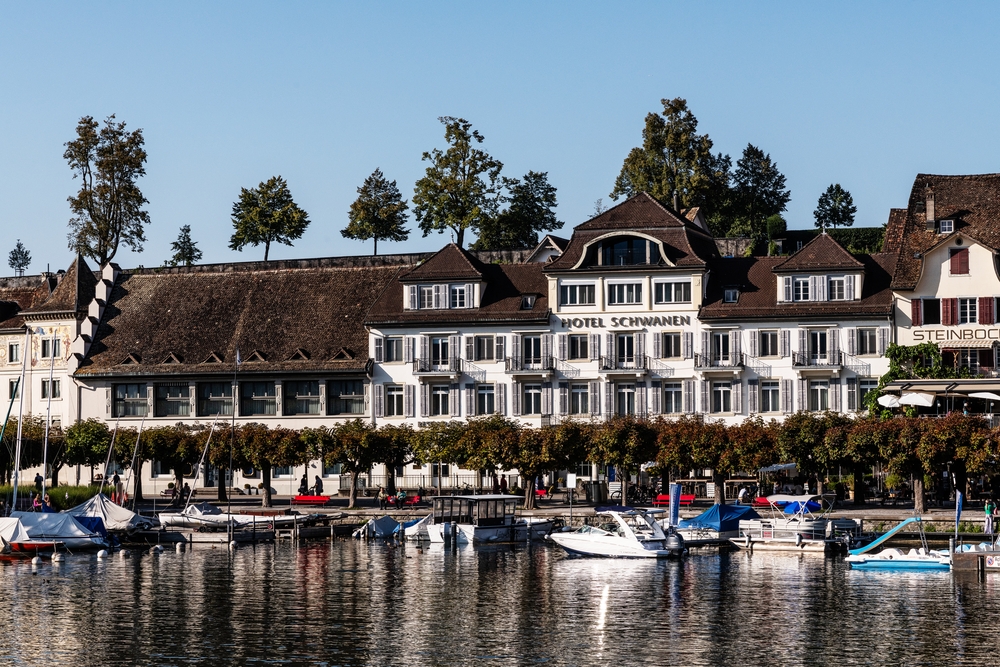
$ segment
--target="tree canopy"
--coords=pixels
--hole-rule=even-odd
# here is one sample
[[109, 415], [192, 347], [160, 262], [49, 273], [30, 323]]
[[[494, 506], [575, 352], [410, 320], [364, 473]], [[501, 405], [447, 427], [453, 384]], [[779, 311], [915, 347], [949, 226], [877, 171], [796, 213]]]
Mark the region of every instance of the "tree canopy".
[[126, 131], [124, 122], [115, 122], [115, 115], [110, 115], [98, 132], [99, 123], [90, 116], [81, 117], [76, 129], [77, 138], [65, 144], [64, 156], [77, 179], [81, 178], [81, 187], [77, 194], [68, 198], [73, 216], [70, 220], [69, 248], [95, 260], [100, 266], [104, 266], [115, 257], [122, 243], [140, 253], [146, 240], [144, 228], [150, 223], [149, 213], [141, 208], [148, 202], [137, 185], [136, 180], [145, 174], [144, 166], [147, 158], [142, 130]]
[[661, 99], [663, 107], [661, 114], [651, 113], [646, 115], [642, 146], [633, 148], [625, 159], [610, 196], [615, 200], [622, 196], [629, 197], [645, 191], [667, 206], [674, 206], [673, 199], [675, 192], [677, 197], [677, 208], [704, 207], [707, 218], [719, 213], [727, 200], [732, 159], [727, 155], [712, 153], [713, 143], [707, 134], [697, 134], [698, 121], [688, 107], [685, 98]]
[[494, 218], [485, 219], [480, 225], [478, 239], [471, 247], [477, 250], [510, 250], [536, 247], [539, 241], [539, 232], [558, 229], [563, 223], [557, 220], [554, 209], [557, 205], [556, 196], [556, 188], [549, 183], [547, 172], [538, 172], [530, 171], [521, 179], [503, 178], [504, 184], [509, 194], [503, 199], [510, 205]]
[[814, 212], [815, 226], [821, 229], [853, 226], [854, 221], [857, 210], [850, 192], [842, 188], [840, 184], [831, 184], [819, 198], [817, 207]]
[[9, 267], [14, 270], [17, 276], [23, 276], [25, 269], [30, 265], [31, 259], [30, 253], [18, 238], [16, 244], [10, 252], [8, 258]]
[[406, 227], [408, 202], [402, 198], [395, 181], [387, 181], [380, 169], [376, 169], [357, 190], [359, 197], [352, 203], [348, 215], [350, 224], [340, 232], [346, 238], [361, 240], [374, 239], [373, 255], [377, 255], [377, 244], [380, 239], [398, 242], [408, 240], [409, 231]]
[[767, 220], [772, 216], [782, 213], [790, 200], [790, 192], [786, 187], [786, 179], [770, 156], [755, 146], [748, 144], [733, 173], [729, 212], [732, 222], [729, 234], [747, 236], [758, 242], [767, 240]]
[[502, 163], [475, 146], [485, 139], [466, 119], [440, 116], [439, 121], [445, 125], [446, 150], [435, 149], [424, 153], [422, 159], [430, 162], [424, 177], [417, 181], [413, 199], [415, 216], [425, 237], [433, 231], [440, 233], [450, 230], [455, 234], [455, 241], [461, 248], [467, 228], [474, 231], [496, 214], [500, 192]]
[[264, 261], [268, 260], [270, 244], [277, 243], [291, 246], [293, 241], [301, 237], [309, 224], [308, 214], [295, 203], [284, 179], [280, 176], [275, 176], [251, 189], [241, 188], [239, 200], [232, 205], [232, 220], [235, 231], [231, 238], [229, 247], [240, 252], [247, 245], [257, 246], [263, 244], [265, 248]]
[[190, 266], [199, 261], [202, 257], [202, 252], [190, 236], [190, 225], [185, 225], [180, 228], [180, 232], [177, 240], [171, 243], [172, 256], [166, 263], [170, 266]]

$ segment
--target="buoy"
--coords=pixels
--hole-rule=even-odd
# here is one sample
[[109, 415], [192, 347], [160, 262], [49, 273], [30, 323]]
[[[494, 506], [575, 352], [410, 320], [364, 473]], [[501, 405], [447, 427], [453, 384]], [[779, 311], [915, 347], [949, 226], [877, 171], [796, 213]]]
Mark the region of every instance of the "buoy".
[[51, 558], [52, 562], [62, 562], [64, 559], [64, 555], [59, 553], [54, 553]]
[[236, 541], [234, 540], [232, 540], [229, 544], [229, 548], [233, 550], [235, 550], [237, 547], [238, 546]]
[[163, 552], [164, 548], [160, 545], [156, 545], [152, 548], [152, 552], [158, 554]]
[[119, 551], [119, 555], [121, 559], [130, 558], [131, 556], [131, 551], [126, 549], [123, 549]]
[[185, 547], [184, 543], [177, 543], [175, 547], [175, 551], [178, 552], [183, 552], [185, 548]]
[[107, 557], [109, 555], [107, 550], [102, 550], [97, 551], [97, 555], [98, 559], [102, 559]]
[[41, 557], [36, 555], [36, 556], [31, 559], [31, 564], [35, 566], [43, 564], [42, 563], [42, 559]]

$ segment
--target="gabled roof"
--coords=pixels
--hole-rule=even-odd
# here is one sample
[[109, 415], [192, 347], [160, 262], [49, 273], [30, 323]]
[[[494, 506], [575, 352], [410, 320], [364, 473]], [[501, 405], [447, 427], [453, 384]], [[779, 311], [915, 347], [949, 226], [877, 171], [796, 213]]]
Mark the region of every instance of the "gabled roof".
[[882, 252], [895, 253], [901, 251], [906, 222], [907, 209], [894, 208], [890, 210], [883, 241]]
[[[495, 264], [483, 265], [483, 279], [486, 283], [478, 308], [408, 310], [403, 308], [404, 279], [394, 280], [372, 307], [365, 324], [379, 325], [481, 323], [502, 323], [548, 322], [547, 281], [543, 273], [544, 264], [531, 263], [527, 264]], [[538, 295], [531, 309], [522, 309], [522, 299], [523, 295]]]
[[[303, 267], [290, 262], [277, 269], [237, 264], [123, 271], [116, 281], [92, 345], [76, 374], [84, 376], [232, 375], [238, 348], [243, 358], [240, 374], [271, 374], [283, 372], [362, 373], [369, 361], [368, 335], [363, 323], [369, 307], [406, 266], [331, 266], [324, 262], [305, 262]], [[136, 362], [120, 365], [131, 354]], [[302, 359], [299, 350], [308, 350], [308, 358]]]
[[542, 253], [550, 250], [555, 252], [556, 256], [561, 255], [569, 244], [569, 240], [564, 238], [548, 234], [541, 240], [524, 261], [527, 263], [538, 261], [536, 258]]
[[49, 296], [51, 287], [55, 285], [55, 278], [43, 275], [34, 275], [30, 276], [0, 278], [0, 330], [11, 331], [22, 329], [24, 325], [23, 311], [28, 310], [44, 301]]
[[49, 317], [73, 315], [86, 312], [96, 293], [97, 278], [87, 264], [82, 255], [78, 254], [71, 265], [47, 299], [42, 303], [23, 312], [24, 316], [29, 319], [40, 319], [44, 317]]
[[625, 229], [678, 228], [693, 225], [691, 221], [663, 205], [647, 192], [641, 192], [576, 227], [576, 231]]
[[773, 272], [778, 273], [808, 271], [851, 270], [861, 270], [865, 266], [827, 234], [821, 233], [788, 258], [773, 267]]
[[447, 280], [469, 280], [477, 282], [482, 280], [484, 264], [469, 252], [452, 243], [446, 246], [418, 266], [407, 272], [400, 278], [405, 282], [429, 282]]
[[924, 254], [940, 242], [942, 237], [935, 229], [927, 230], [927, 201], [932, 196], [934, 205], [933, 220], [951, 219], [955, 221], [954, 229], [993, 251], [1000, 250], [1000, 174], [965, 175], [955, 176], [918, 174], [913, 183], [904, 219], [891, 215], [886, 234], [887, 244], [891, 236], [899, 239], [899, 259], [892, 284], [893, 289], [907, 291], [915, 288], [921, 274]]
[[[892, 313], [891, 277], [896, 264], [896, 255], [889, 252], [869, 255], [861, 254], [854, 256], [864, 271], [861, 300], [781, 303], [777, 301], [777, 279], [775, 268], [786, 259], [779, 257], [723, 258], [709, 262], [709, 276], [705, 301], [699, 312], [699, 318], [709, 321], [726, 320], [747, 320], [822, 317], [837, 317], [841, 319], [887, 317]], [[736, 303], [725, 303], [724, 290], [735, 286], [740, 292]]]

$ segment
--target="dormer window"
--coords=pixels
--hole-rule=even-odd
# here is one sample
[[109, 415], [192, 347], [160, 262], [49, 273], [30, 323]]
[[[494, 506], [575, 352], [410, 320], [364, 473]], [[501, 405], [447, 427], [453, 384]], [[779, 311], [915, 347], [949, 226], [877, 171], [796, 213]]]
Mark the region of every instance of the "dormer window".
[[949, 219], [939, 220], [939, 233], [944, 234], [951, 234], [954, 230], [954, 220]]
[[454, 285], [445, 284], [423, 285], [410, 285], [406, 287], [404, 307], [410, 310], [419, 310], [457, 308], [462, 309], [474, 307], [474, 288], [473, 284], [466, 283]]
[[450, 308], [466, 308], [468, 303], [468, 296], [466, 292], [466, 288], [463, 284], [462, 286], [452, 286], [450, 289]]
[[537, 296], [535, 295], [522, 295], [521, 310], [530, 310], [534, 307]]
[[735, 288], [726, 288], [724, 291], [724, 303], [737, 303], [739, 295], [739, 290]]
[[806, 301], [810, 300], [810, 281], [808, 277], [797, 277], [793, 279], [793, 297], [794, 301]]
[[421, 286], [418, 288], [419, 300], [419, 309], [431, 309], [435, 307], [434, 302], [434, 290], [433, 286]]
[[846, 300], [846, 282], [845, 277], [833, 277], [829, 279], [828, 292], [829, 300]]

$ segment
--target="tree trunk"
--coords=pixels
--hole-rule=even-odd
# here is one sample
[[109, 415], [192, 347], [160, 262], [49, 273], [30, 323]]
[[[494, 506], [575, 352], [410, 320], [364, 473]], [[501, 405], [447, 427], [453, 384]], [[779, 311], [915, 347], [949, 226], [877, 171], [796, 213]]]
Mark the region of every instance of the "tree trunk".
[[262, 500], [262, 507], [268, 508], [272, 507], [271, 484], [271, 474], [272, 470], [270, 464], [266, 464], [261, 467], [263, 489]]
[[726, 505], [725, 492], [725, 475], [722, 474], [713, 469], [713, 473], [712, 477], [714, 485], [714, 504], [721, 505]]
[[623, 471], [622, 467], [616, 467], [618, 475], [621, 479], [621, 506], [627, 506], [629, 476], [627, 471]]
[[387, 492], [394, 495], [397, 491], [396, 487], [395, 478], [395, 470], [396, 466], [388, 463], [387, 462], [386, 467], [387, 472], [386, 473], [387, 481], [386, 479]]
[[373, 237], [374, 241], [374, 247], [373, 256], [377, 256], [377, 246], [378, 238], [379, 237], [375, 236]]
[[534, 510], [535, 490], [535, 486], [534, 477], [532, 476], [525, 485], [525, 510]]
[[138, 459], [136, 469], [134, 470], [135, 478], [133, 498], [133, 508], [138, 503], [143, 501], [141, 479], [141, 472], [143, 465], [143, 461]]
[[357, 489], [357, 481], [361, 472], [357, 470], [351, 470], [351, 485], [349, 490], [348, 503], [348, 509], [353, 509], [355, 505]]
[[62, 464], [51, 463], [50, 465], [51, 469], [50, 488], [56, 488], [58, 485], [58, 477]]
[[460, 228], [456, 230], [456, 244], [459, 248], [463, 248], [464, 234], [464, 228]]
[[864, 481], [865, 466], [859, 465], [852, 465], [853, 487], [853, 505], [862, 505], [866, 504], [866, 487]]
[[265, 249], [264, 262], [268, 261], [269, 250], [270, 240], [266, 240], [268, 241], [265, 241]]
[[925, 513], [924, 491], [923, 476], [922, 472], [914, 476], [913, 485], [914, 507], [914, 513], [918, 515]]
[[218, 466], [218, 487], [217, 500], [222, 502], [227, 501], [227, 491], [225, 480], [225, 474], [227, 469], [222, 466]]

